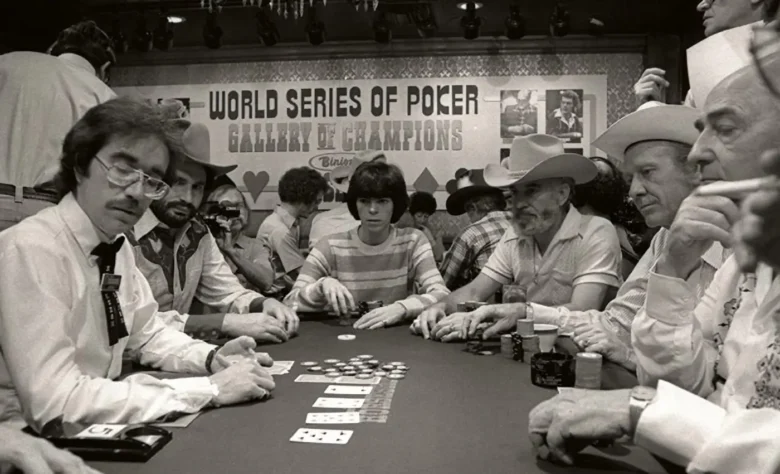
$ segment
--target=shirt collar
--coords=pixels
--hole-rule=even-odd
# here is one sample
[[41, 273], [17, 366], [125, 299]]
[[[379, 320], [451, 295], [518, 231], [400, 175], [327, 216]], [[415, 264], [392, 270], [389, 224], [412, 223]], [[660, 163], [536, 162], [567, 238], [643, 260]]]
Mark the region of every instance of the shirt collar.
[[[134, 236], [139, 241], [153, 230], [159, 226], [163, 226], [162, 222], [156, 217], [153, 211], [149, 207], [134, 227]], [[176, 230], [175, 235], [179, 236], [185, 233], [191, 225], [191, 221], [189, 221], [181, 228]]]
[[64, 53], [60, 55], [59, 54], [58, 58], [69, 65], [84, 70], [92, 75], [98, 76], [97, 75], [95, 68], [84, 58], [76, 54], [70, 53]]
[[[85, 256], [89, 258], [92, 252], [101, 242], [95, 226], [76, 200], [73, 194], [69, 192], [60, 202], [57, 206], [58, 211], [79, 245]], [[117, 235], [112, 242], [121, 236]]]
[[570, 119], [566, 119], [563, 115], [561, 110], [557, 108], [554, 112], [554, 118], [558, 119], [564, 122], [564, 123], [571, 124], [573, 123], [575, 119], [575, 115], [572, 113], [569, 118]]
[[295, 225], [297, 221], [296, 217], [291, 214], [281, 205], [277, 205], [274, 212], [276, 213], [284, 225], [290, 229]]

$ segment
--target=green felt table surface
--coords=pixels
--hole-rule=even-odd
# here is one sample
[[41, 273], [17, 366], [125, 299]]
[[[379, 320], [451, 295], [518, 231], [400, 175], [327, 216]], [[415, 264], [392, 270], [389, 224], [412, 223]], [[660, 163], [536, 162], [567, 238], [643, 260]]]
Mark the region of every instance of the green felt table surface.
[[[580, 455], [574, 467], [559, 466], [535, 459], [527, 434], [528, 413], [538, 403], [555, 395], [555, 391], [531, 385], [529, 365], [495, 356], [474, 355], [463, 351], [464, 345], [435, 343], [410, 335], [407, 326], [369, 332], [339, 326], [336, 320], [303, 321], [299, 336], [282, 345], [262, 347], [277, 360], [295, 360], [290, 374], [276, 376], [276, 388], [272, 399], [262, 402], [206, 411], [186, 429], [172, 429], [173, 441], [146, 463], [91, 463], [105, 473], [293, 473], [297, 474], [434, 473], [665, 473], [670, 472], [644, 450], [630, 445], [618, 445], [605, 449], [589, 448]], [[295, 431], [305, 426], [306, 413], [330, 411], [311, 407], [316, 399], [323, 396], [328, 384], [294, 382], [295, 378], [307, 370], [299, 364], [305, 360], [346, 359], [361, 354], [373, 354], [378, 360], [406, 362], [411, 368], [405, 379], [397, 381], [388, 411], [386, 422], [352, 425], [308, 426], [314, 428], [355, 430], [348, 445], [301, 444], [288, 441]], [[356, 334], [354, 341], [341, 341], [336, 336], [347, 333]], [[377, 390], [392, 382], [383, 379]]]

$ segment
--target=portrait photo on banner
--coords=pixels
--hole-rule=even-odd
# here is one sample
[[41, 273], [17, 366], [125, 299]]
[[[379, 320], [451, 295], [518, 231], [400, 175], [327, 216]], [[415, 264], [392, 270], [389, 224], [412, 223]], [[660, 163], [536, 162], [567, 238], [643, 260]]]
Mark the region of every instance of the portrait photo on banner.
[[583, 120], [584, 110], [583, 103], [584, 95], [582, 89], [558, 89], [558, 90], [546, 90], [546, 133], [550, 135], [556, 136], [568, 143], [581, 143], [583, 135]]
[[502, 90], [500, 95], [501, 105], [500, 128], [501, 126], [501, 138], [513, 138], [519, 136], [527, 136], [538, 132], [538, 99], [536, 90]]

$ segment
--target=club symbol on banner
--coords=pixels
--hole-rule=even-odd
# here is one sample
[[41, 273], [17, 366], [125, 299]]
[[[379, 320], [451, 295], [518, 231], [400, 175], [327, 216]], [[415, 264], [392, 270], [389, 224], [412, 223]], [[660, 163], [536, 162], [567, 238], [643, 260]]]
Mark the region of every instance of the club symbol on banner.
[[414, 189], [420, 192], [425, 192], [433, 194], [438, 188], [438, 183], [432, 174], [427, 167], [426, 167], [420, 175], [413, 184]]
[[267, 185], [270, 179], [269, 174], [265, 171], [263, 171], [256, 173], [248, 171], [243, 174], [243, 182], [252, 197], [254, 202], [256, 202], [258, 197]]

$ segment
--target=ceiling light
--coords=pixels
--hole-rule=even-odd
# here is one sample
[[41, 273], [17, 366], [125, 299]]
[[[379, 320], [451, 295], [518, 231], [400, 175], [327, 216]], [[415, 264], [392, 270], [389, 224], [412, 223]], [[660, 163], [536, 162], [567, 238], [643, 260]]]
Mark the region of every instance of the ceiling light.
[[470, 3], [473, 4], [475, 9], [479, 9], [483, 7], [483, 4], [479, 2], [462, 2], [457, 4], [457, 8], [466, 11], [468, 10], [468, 6]]
[[221, 39], [223, 35], [223, 31], [217, 22], [217, 11], [208, 13], [205, 25], [203, 29], [203, 36], [205, 45], [209, 48], [213, 49], [217, 49], [221, 47]]
[[316, 16], [316, 7], [311, 7], [309, 11], [309, 16], [305, 30], [310, 44], [316, 46], [322, 44], [325, 40], [326, 33], [324, 23], [318, 20]]
[[279, 41], [280, 35], [278, 30], [269, 13], [270, 11], [265, 8], [261, 8], [256, 15], [256, 26], [258, 38], [267, 46], [273, 46]]
[[377, 19], [373, 22], [374, 38], [377, 43], [386, 44], [390, 43], [392, 39], [392, 30], [390, 25], [383, 12], [379, 12]]
[[481, 18], [476, 16], [476, 11], [477, 7], [475, 2], [468, 2], [465, 9], [466, 13], [461, 19], [460, 23], [464, 33], [464, 38], [470, 40], [478, 38], [480, 34]]
[[170, 23], [173, 24], [180, 24], [186, 21], [185, 17], [173, 15], [169, 15], [167, 18]]
[[557, 3], [550, 18], [550, 23], [549, 25], [551, 36], [561, 37], [566, 36], [570, 30], [570, 16], [569, 12], [558, 4]]
[[510, 15], [505, 21], [505, 34], [508, 39], [512, 40], [516, 40], [520, 39], [524, 36], [526, 31], [525, 26], [525, 20], [520, 13], [519, 6], [513, 4], [510, 8]]

